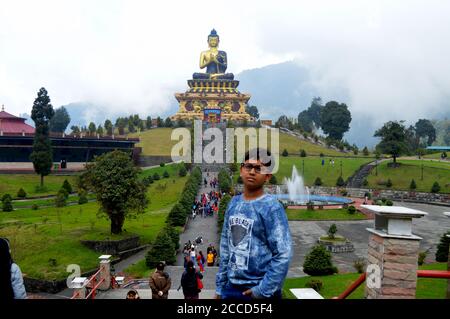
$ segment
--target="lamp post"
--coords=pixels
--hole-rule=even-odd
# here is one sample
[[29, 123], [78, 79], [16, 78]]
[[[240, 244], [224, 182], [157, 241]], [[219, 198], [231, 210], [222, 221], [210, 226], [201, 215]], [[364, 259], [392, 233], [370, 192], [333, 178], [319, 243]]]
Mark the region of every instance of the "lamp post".
[[423, 182], [423, 174], [424, 166], [422, 161], [421, 168], [421, 179]]
[[340, 175], [342, 178], [342, 160], [340, 160]]
[[302, 175], [304, 179], [304, 169], [305, 165], [303, 164], [305, 164], [303, 159], [302, 162]]

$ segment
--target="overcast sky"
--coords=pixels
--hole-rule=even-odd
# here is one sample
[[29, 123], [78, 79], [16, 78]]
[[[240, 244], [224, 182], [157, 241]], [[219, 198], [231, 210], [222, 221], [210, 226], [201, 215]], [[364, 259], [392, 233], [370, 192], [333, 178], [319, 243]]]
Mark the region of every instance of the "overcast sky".
[[220, 48], [228, 52], [229, 72], [238, 73], [243, 70], [291, 60], [309, 68], [315, 83], [324, 96], [338, 88], [343, 88], [349, 92], [349, 106], [355, 114], [366, 115], [380, 121], [393, 118], [409, 120], [441, 114], [450, 109], [450, 1], [220, 1], [216, 2], [174, 1], [157, 2], [129, 0], [125, 1], [70, 1], [66, 0], [10, 1], [0, 0], [0, 104], [5, 104], [7, 111], [17, 114], [30, 111], [39, 87], [46, 86], [55, 107], [73, 102], [86, 101], [110, 106], [110, 110], [138, 112], [142, 115], [153, 114], [166, 110], [173, 101], [173, 92], [186, 89], [186, 80], [198, 71], [199, 52], [207, 48], [207, 36], [213, 27], [220, 35]]

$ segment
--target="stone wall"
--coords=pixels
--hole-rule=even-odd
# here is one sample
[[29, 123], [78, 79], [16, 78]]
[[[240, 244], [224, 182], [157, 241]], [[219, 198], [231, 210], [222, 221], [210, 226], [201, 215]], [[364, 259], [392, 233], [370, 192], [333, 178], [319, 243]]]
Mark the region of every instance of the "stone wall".
[[[449, 205], [450, 207], [450, 194], [416, 192], [396, 190], [379, 190], [359, 188], [331, 187], [314, 186], [309, 188], [310, 194], [321, 195], [329, 195], [342, 196], [343, 192], [346, 192], [346, 196], [350, 197], [363, 198], [367, 192], [372, 194], [372, 199], [378, 199], [385, 198], [394, 201], [404, 201], [419, 202]], [[283, 193], [287, 192], [285, 185], [269, 185], [265, 185], [265, 189], [268, 193], [276, 194], [277, 186], [279, 186]], [[235, 189], [242, 192], [243, 188], [242, 184], [235, 185]]]
[[87, 247], [95, 251], [104, 254], [118, 255], [121, 252], [133, 249], [139, 247], [139, 240], [140, 240], [139, 236], [135, 236], [121, 240], [109, 241], [96, 241], [82, 240], [81, 243]]
[[416, 294], [417, 274], [417, 265], [419, 247], [420, 241], [411, 239], [402, 239], [382, 237], [372, 233], [369, 238], [368, 257], [368, 265], [374, 264], [378, 266], [380, 270], [380, 275], [381, 283], [380, 287], [372, 287], [366, 286], [366, 298], [371, 299], [402, 298], [409, 298], [414, 299]]
[[146, 156], [140, 155], [138, 159], [137, 160], [138, 166], [143, 167], [153, 166], [158, 165], [161, 163], [168, 163], [172, 162], [172, 160], [171, 156]]

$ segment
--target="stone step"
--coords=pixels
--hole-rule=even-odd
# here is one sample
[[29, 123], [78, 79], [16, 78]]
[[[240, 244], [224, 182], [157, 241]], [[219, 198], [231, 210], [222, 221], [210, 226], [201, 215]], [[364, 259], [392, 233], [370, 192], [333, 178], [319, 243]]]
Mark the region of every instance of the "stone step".
[[[132, 288], [127, 288], [125, 289], [111, 289], [107, 291], [103, 292], [99, 292], [95, 299], [126, 299], [127, 292]], [[204, 289], [200, 292], [199, 297], [201, 299], [213, 299], [215, 295], [215, 290], [209, 289]], [[174, 289], [170, 289], [168, 297], [170, 299], [185, 299], [181, 288], [180, 290]], [[146, 289], [136, 288], [141, 300], [142, 299], [152, 299], [152, 294], [151, 289]]]

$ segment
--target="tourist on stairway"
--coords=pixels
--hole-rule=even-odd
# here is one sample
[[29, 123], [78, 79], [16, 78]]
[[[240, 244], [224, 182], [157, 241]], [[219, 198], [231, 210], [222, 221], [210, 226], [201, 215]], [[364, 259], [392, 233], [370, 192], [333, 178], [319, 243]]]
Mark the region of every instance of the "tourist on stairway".
[[156, 271], [152, 275], [149, 282], [150, 287], [152, 291], [152, 299], [168, 299], [168, 293], [171, 287], [171, 279], [168, 273], [164, 271], [165, 265], [163, 262], [159, 262], [156, 267]]
[[199, 294], [201, 290], [201, 287], [199, 287], [199, 281], [201, 284], [201, 279], [203, 279], [203, 275], [195, 269], [193, 261], [189, 261], [186, 269], [182, 275], [181, 280], [181, 285], [185, 299], [188, 300], [195, 299], [199, 299]]
[[0, 238], [0, 293], [1, 299], [5, 300], [20, 299], [26, 299], [26, 292], [21, 271], [19, 267], [12, 259], [11, 255], [11, 251], [9, 241], [5, 238]]

